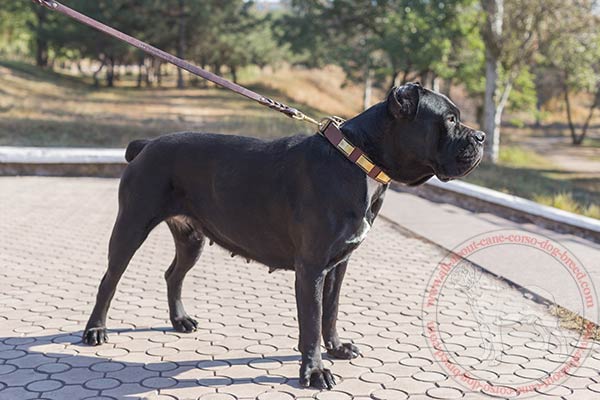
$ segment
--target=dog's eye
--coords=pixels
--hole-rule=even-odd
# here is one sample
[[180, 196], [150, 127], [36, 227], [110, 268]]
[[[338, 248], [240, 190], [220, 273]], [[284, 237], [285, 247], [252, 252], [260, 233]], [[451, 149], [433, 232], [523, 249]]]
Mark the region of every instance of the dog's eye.
[[447, 119], [448, 122], [452, 124], [455, 124], [456, 122], [456, 117], [454, 116], [449, 116]]

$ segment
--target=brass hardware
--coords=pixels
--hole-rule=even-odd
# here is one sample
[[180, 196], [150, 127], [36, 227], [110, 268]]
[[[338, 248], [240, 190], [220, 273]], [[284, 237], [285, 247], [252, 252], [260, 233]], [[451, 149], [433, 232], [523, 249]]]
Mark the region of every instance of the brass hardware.
[[349, 143], [344, 139], [342, 139], [337, 146], [341, 150], [348, 156], [353, 152], [355, 148]]
[[356, 164], [358, 164], [360, 166], [368, 173], [374, 168], [374, 164], [367, 158], [363, 155], [362, 155], [357, 159]]
[[385, 172], [381, 171], [376, 177], [375, 179], [380, 182], [384, 184], [388, 184], [391, 180], [391, 179]]
[[314, 119], [297, 110], [296, 111], [293, 115], [291, 115], [293, 119], [300, 121], [306, 121], [316, 125], [320, 127], [321, 123]]
[[338, 129], [345, 121], [343, 118], [335, 116], [330, 116], [325, 118], [324, 118], [318, 123], [319, 127], [319, 132], [323, 133], [327, 126], [329, 122], [333, 123]]

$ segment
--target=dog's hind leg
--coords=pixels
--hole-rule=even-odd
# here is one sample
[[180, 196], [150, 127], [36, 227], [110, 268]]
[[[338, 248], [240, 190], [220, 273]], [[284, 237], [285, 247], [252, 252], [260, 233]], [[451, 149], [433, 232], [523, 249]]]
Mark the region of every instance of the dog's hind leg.
[[328, 355], [334, 358], [341, 359], [353, 359], [360, 355], [358, 348], [354, 345], [350, 343], [342, 343], [338, 335], [336, 324], [338, 316], [339, 299], [342, 283], [346, 270], [348, 261], [344, 261], [339, 264], [328, 273], [325, 279], [323, 295], [322, 333], [324, 342]]
[[107, 314], [118, 283], [134, 254], [144, 241], [150, 232], [161, 220], [154, 221], [140, 218], [140, 214], [132, 210], [120, 209], [109, 243], [109, 257], [108, 268], [100, 283], [94, 308], [83, 333], [83, 342], [90, 345], [99, 345], [107, 341], [106, 324]]
[[181, 297], [182, 287], [184, 278], [188, 271], [193, 267], [200, 255], [205, 241], [205, 237], [192, 221], [185, 217], [178, 216], [171, 218], [166, 221], [172, 233], [175, 242], [176, 252], [175, 258], [165, 274], [167, 285], [168, 300], [170, 319], [174, 329], [179, 332], [194, 332], [197, 328], [197, 321], [190, 317], [185, 311]]
[[124, 171], [119, 190], [119, 212], [110, 238], [108, 256], [108, 268], [100, 283], [94, 308], [89, 319], [83, 334], [83, 342], [92, 345], [98, 345], [107, 341], [106, 324], [107, 313], [118, 283], [134, 254], [145, 240], [152, 229], [165, 219], [166, 214], [165, 207], [168, 188], [166, 184], [148, 185], [146, 181], [140, 178], [136, 170], [129, 167]]

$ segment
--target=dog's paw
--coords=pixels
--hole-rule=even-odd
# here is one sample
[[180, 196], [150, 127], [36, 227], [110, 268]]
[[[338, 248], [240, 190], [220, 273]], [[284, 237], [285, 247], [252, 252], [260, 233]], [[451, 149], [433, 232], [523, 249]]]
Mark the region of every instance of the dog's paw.
[[108, 341], [108, 337], [106, 327], [94, 327], [90, 328], [86, 328], [82, 336], [83, 343], [88, 345], [95, 346], [100, 345]]
[[329, 369], [325, 369], [322, 365], [317, 367], [309, 367], [303, 364], [301, 368], [299, 382], [301, 387], [307, 387], [311, 386], [317, 389], [324, 389], [331, 390], [336, 383], [335, 379], [333, 375]]
[[194, 319], [187, 315], [182, 317], [173, 319], [171, 320], [173, 327], [177, 332], [186, 333], [190, 333], [196, 331], [198, 327], [198, 322]]
[[352, 359], [356, 358], [361, 354], [357, 346], [350, 343], [344, 343], [339, 346], [333, 349], [328, 349], [327, 354], [331, 357], [337, 359]]

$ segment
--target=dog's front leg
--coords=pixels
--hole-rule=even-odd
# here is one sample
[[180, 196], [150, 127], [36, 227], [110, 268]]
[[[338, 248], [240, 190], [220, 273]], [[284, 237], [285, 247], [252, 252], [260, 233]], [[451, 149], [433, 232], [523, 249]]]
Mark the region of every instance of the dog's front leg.
[[295, 279], [295, 286], [299, 328], [299, 349], [302, 354], [302, 360], [299, 381], [300, 385], [306, 387], [311, 386], [321, 389], [330, 389], [336, 384], [331, 372], [323, 366], [320, 347], [323, 294], [323, 289], [325, 274], [321, 267], [302, 265], [297, 265]]

